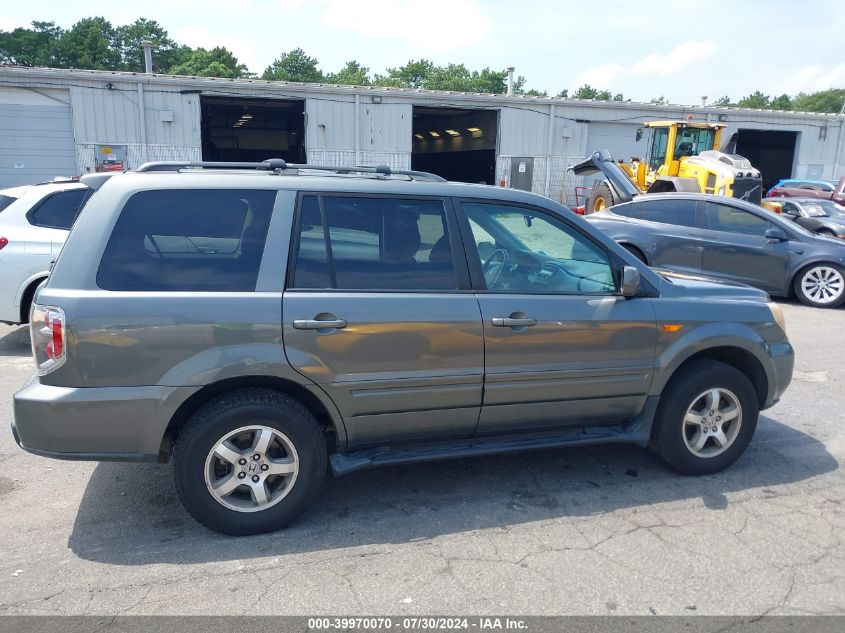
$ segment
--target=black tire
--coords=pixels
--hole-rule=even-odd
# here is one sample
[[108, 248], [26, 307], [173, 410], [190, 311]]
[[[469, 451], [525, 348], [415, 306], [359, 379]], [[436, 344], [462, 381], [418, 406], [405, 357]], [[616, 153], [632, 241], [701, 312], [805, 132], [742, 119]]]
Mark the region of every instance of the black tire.
[[[800, 302], [811, 307], [824, 308], [835, 308], [845, 302], [845, 269], [835, 264], [826, 262], [822, 262], [809, 265], [800, 271], [793, 280], [793, 289], [796, 296]], [[832, 288], [836, 288], [838, 292], [838, 296], [831, 298], [826, 295], [813, 296], [804, 288], [804, 279], [818, 270], [820, 275], [826, 268], [840, 275], [835, 286], [829, 286]], [[817, 300], [823, 296], [824, 300]]]
[[[703, 475], [719, 472], [734, 463], [746, 449], [755, 431], [759, 415], [759, 405], [756, 391], [747, 377], [734, 367], [718, 361], [704, 359], [690, 362], [673, 376], [663, 392], [657, 412], [651, 440], [652, 447], [668, 465], [683, 475]], [[684, 423], [685, 416], [697, 397], [712, 389], [726, 389], [737, 397], [740, 410], [740, 423], [733, 440], [724, 451], [711, 457], [703, 457], [695, 454], [687, 445], [684, 437], [689, 427]]]
[[[310, 504], [319, 492], [325, 477], [327, 466], [327, 452], [324, 438], [314, 417], [302, 404], [287, 395], [268, 389], [244, 389], [225, 394], [206, 405], [193, 415], [179, 433], [174, 449], [174, 480], [177, 493], [183, 505], [193, 518], [210, 529], [223, 534], [239, 536], [271, 532], [284, 527]], [[213, 496], [206, 483], [206, 461], [213, 447], [229, 433], [249, 425], [259, 425], [280, 431], [294, 448], [298, 459], [298, 471], [288, 492], [276, 503], [263, 510], [244, 512], [227, 508]]]
[[22, 296], [20, 308], [20, 324], [24, 325], [29, 323], [29, 318], [31, 306], [35, 293], [40, 284], [44, 282], [46, 278], [42, 278], [34, 281], [27, 287]]
[[622, 244], [623, 248], [630, 253], [640, 261], [648, 265], [647, 259], [642, 251], [638, 247], [628, 244]]
[[604, 180], [595, 184], [589, 197], [584, 213], [589, 214], [612, 207], [615, 203], [614, 195], [609, 185]]

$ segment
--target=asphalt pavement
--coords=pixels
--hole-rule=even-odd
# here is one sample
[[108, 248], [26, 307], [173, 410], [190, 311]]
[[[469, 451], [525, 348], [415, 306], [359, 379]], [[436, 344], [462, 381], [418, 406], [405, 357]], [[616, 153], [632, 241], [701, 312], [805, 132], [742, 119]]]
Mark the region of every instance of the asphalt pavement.
[[730, 469], [713, 477], [678, 477], [645, 449], [621, 446], [575, 448], [371, 470], [328, 481], [321, 499], [293, 527], [270, 535], [236, 539], [217, 535], [196, 524], [178, 505], [169, 466], [54, 461], [27, 454], [17, 447], [9, 430], [13, 394], [33, 372], [27, 328], [0, 327], [0, 614], [206, 614], [245, 615], [290, 614], [631, 614], [842, 614], [845, 610], [845, 363], [845, 310], [817, 310], [784, 302], [790, 336], [798, 354], [794, 382], [780, 403], [764, 413], [748, 452]]

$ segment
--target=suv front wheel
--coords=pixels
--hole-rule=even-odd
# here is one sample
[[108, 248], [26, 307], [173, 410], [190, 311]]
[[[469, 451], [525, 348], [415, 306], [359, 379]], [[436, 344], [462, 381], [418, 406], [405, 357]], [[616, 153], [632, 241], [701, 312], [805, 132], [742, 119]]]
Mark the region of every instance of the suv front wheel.
[[674, 376], [662, 395], [652, 435], [652, 446], [665, 462], [682, 474], [699, 475], [715, 473], [731, 465], [746, 449], [755, 431], [759, 414], [759, 406], [755, 389], [747, 377], [734, 367], [718, 361], [701, 359], [690, 363]]
[[297, 401], [276, 391], [259, 389], [245, 389], [220, 396], [194, 414], [179, 434], [174, 450], [174, 474], [176, 489], [183, 505], [196, 520], [212, 530], [229, 535], [246, 535], [270, 532], [283, 527], [304, 509], [318, 493], [325, 476], [327, 462], [324, 438], [312, 414]]

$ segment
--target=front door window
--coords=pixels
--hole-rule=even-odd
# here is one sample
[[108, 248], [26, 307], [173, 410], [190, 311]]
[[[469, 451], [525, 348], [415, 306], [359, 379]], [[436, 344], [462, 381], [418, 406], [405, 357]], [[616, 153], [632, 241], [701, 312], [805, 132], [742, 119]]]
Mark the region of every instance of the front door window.
[[611, 294], [617, 291], [608, 254], [594, 242], [556, 218], [531, 209], [498, 204], [466, 202], [462, 206], [469, 221], [476, 247], [476, 252], [487, 289], [499, 292], [557, 293], [578, 294]]

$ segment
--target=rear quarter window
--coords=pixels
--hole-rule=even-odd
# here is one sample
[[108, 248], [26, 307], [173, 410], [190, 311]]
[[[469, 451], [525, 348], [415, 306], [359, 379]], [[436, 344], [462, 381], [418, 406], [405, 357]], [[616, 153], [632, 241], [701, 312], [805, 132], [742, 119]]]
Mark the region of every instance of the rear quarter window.
[[17, 198], [0, 194], [0, 212], [17, 200]]
[[70, 190], [61, 191], [47, 195], [27, 213], [27, 218], [32, 225], [41, 227], [67, 230], [71, 229], [80, 210], [84, 204], [91, 190], [86, 188], [79, 188]]
[[97, 281], [99, 287], [108, 290], [137, 291], [254, 291], [262, 257], [276, 192], [260, 190], [159, 190], [136, 193], [126, 203], [110, 237], [98, 270]]

